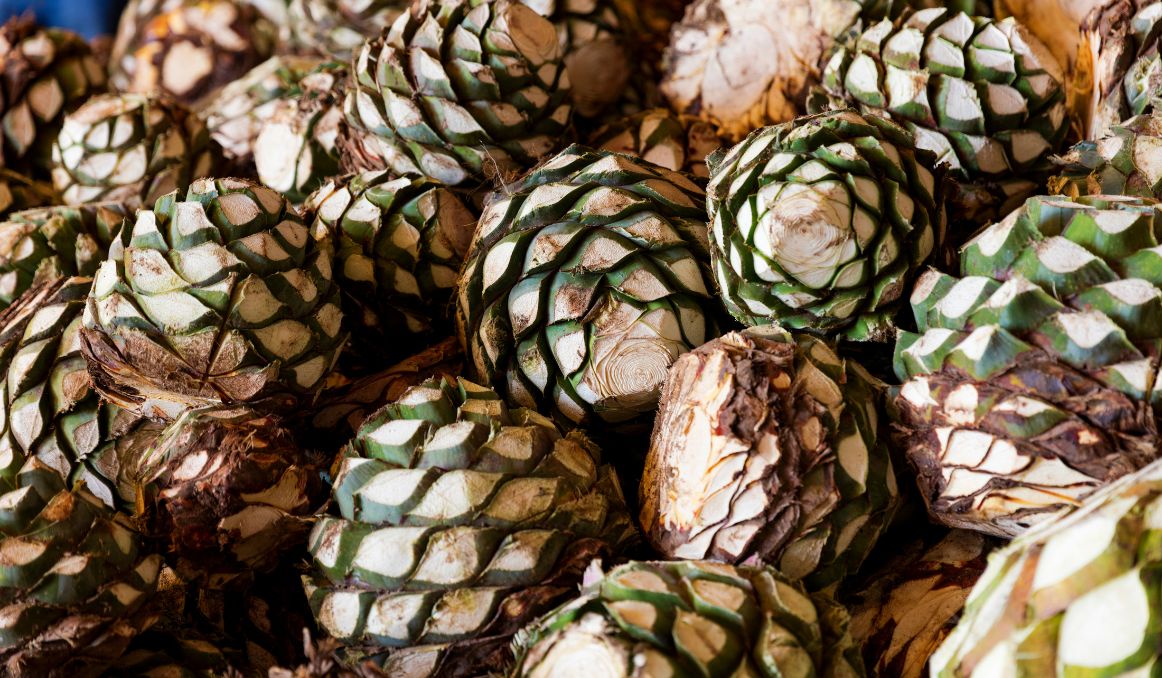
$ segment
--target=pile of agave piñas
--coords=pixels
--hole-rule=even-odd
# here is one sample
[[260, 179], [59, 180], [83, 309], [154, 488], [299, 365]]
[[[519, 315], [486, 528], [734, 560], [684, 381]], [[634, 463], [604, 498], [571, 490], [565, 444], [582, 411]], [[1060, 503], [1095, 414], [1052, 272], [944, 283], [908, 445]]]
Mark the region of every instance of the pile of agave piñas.
[[1162, 0], [130, 0], [110, 41], [96, 44], [26, 17], [0, 25], [0, 606], [0, 674], [20, 678], [187, 676], [239, 678], [768, 676], [786, 678], [1158, 675], [1162, 660], [1162, 107]]

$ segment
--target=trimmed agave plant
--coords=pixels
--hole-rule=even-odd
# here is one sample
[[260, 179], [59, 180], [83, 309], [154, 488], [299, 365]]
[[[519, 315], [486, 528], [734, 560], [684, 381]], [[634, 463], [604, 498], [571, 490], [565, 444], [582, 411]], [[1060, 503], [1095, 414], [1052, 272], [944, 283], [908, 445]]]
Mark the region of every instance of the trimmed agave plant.
[[715, 336], [721, 314], [711, 291], [703, 191], [692, 177], [622, 155], [573, 145], [494, 197], [485, 208], [471, 253], [462, 273], [457, 300], [457, 326], [472, 374], [499, 390], [511, 403], [549, 414], [566, 425], [634, 428], [646, 426], [652, 417], [666, 372], [677, 357]]
[[0, 460], [0, 492], [13, 490], [24, 465], [31, 459], [54, 471], [70, 485], [83, 482], [90, 493], [109, 505], [120, 508], [132, 507], [134, 496], [129, 474], [149, 437], [148, 427], [124, 409], [101, 401], [90, 385], [80, 339], [83, 308], [93, 279], [85, 277], [57, 278], [38, 283], [0, 313]]
[[826, 59], [841, 37], [864, 24], [895, 15], [909, 3], [866, 0], [695, 0], [672, 30], [661, 91], [675, 112], [699, 116], [715, 124], [726, 139], [736, 143], [758, 128], [788, 121], [805, 112], [807, 93], [817, 82]]
[[686, 172], [702, 178], [710, 175], [705, 159], [723, 145], [713, 125], [696, 117], [676, 114], [664, 109], [654, 108], [606, 124], [591, 135], [588, 144], [595, 148], [631, 155], [668, 169]]
[[111, 510], [84, 489], [67, 491], [58, 473], [31, 459], [15, 476], [15, 484], [0, 495], [0, 551], [6, 555], [0, 576], [0, 666], [13, 678], [57, 678], [98, 675], [122, 654], [132, 640], [155, 620], [147, 604], [155, 592], [162, 563], [159, 555], [149, 553], [143, 539], [123, 515]]
[[1048, 185], [1051, 192], [1073, 198], [1089, 195], [1128, 195], [1162, 200], [1162, 112], [1134, 117], [1112, 126], [1107, 134], [1095, 140], [1081, 141], [1055, 161], [1059, 166], [1060, 174], [1050, 179]]
[[357, 131], [369, 135], [369, 161], [351, 170], [388, 169], [398, 175], [421, 174], [451, 186], [509, 176], [532, 166], [555, 150], [571, 122], [570, 84], [554, 25], [517, 0], [420, 0], [383, 35], [362, 45], [353, 62], [353, 87], [348, 90], [344, 106], [347, 120]]
[[955, 530], [945, 534], [939, 541], [925, 540], [910, 543], [899, 554], [855, 584], [855, 591], [848, 603], [852, 618], [850, 628], [853, 638], [861, 647], [870, 674], [903, 678], [924, 678], [927, 674], [929, 658], [955, 627], [970, 591], [984, 571], [994, 541], [973, 531]]
[[665, 558], [706, 559], [736, 563], [765, 562], [813, 590], [833, 584], [859, 567], [894, 514], [898, 498], [895, 475], [885, 442], [879, 439], [878, 404], [882, 385], [855, 363], [842, 360], [823, 342], [807, 335], [794, 339], [782, 332], [765, 328], [727, 334], [680, 357], [671, 369], [661, 399], [640, 490], [640, 523], [650, 544]]
[[1154, 102], [1162, 85], [1162, 4], [1148, 0], [1106, 0], [1095, 7], [1080, 25], [1081, 43], [1078, 49], [1078, 63], [1073, 72], [1070, 95], [1074, 115], [1078, 118], [1077, 125], [1084, 139], [1097, 139], [1108, 134], [1119, 124], [1131, 117], [1154, 112]]
[[417, 338], [428, 336], [436, 329], [450, 329], [450, 303], [460, 270], [471, 243], [478, 215], [466, 205], [465, 196], [431, 180], [414, 177], [394, 178], [382, 171], [362, 173], [325, 184], [304, 205], [317, 236], [332, 239], [336, 244], [336, 278], [343, 292], [345, 317], [349, 319], [356, 350], [374, 365], [384, 365], [386, 358], [402, 354], [401, 349], [416, 348]]
[[196, 178], [210, 175], [216, 163], [216, 149], [203, 122], [180, 104], [135, 94], [117, 95], [97, 95], [65, 118], [53, 148], [53, 183], [65, 204], [74, 205], [96, 202], [123, 202], [130, 208], [152, 205], [154, 201], [173, 190], [183, 190]]
[[1092, 495], [1076, 510], [1034, 528], [990, 556], [987, 567], [970, 594], [957, 627], [932, 657], [930, 674], [933, 678], [1010, 676], [1017, 675], [1056, 678], [1080, 675], [1132, 676], [1150, 674], [1162, 658], [1157, 641], [1160, 623], [1157, 609], [1162, 580], [1162, 559], [1158, 546], [1162, 537], [1156, 519], [1162, 509], [1162, 463], [1156, 462]]
[[333, 283], [331, 242], [310, 237], [308, 228], [288, 201], [271, 189], [240, 179], [199, 179], [185, 192], [174, 192], [158, 200], [152, 210], [140, 210], [132, 226], [124, 228], [96, 275], [86, 309], [83, 348], [98, 390], [113, 402], [152, 417], [173, 419], [186, 409], [219, 404], [234, 404], [282, 392], [310, 402], [323, 384], [347, 338], [343, 332], [338, 287]]
[[3, 167], [28, 173], [47, 179], [51, 170], [52, 144], [60, 130], [64, 116], [105, 87], [107, 77], [89, 46], [80, 36], [66, 30], [39, 27], [32, 17], [12, 17], [0, 27], [0, 60], [4, 62], [5, 77], [0, 92], [0, 155]]
[[810, 595], [771, 568], [738, 567], [706, 562], [629, 562], [587, 582], [579, 597], [529, 626], [518, 637], [517, 661], [511, 675], [527, 678], [546, 678], [563, 675], [622, 676], [745, 675], [851, 677], [864, 675], [858, 648], [847, 631], [848, 613], [823, 595]]
[[184, 0], [167, 4], [127, 35], [118, 35], [115, 52], [111, 56], [110, 83], [115, 91], [165, 96], [193, 108], [202, 105], [220, 89], [273, 55], [277, 40], [277, 28], [250, 3], [231, 0]]
[[774, 323], [857, 340], [886, 341], [895, 334], [894, 317], [914, 276], [944, 240], [945, 212], [942, 173], [936, 169], [930, 153], [916, 148], [909, 132], [887, 120], [846, 110], [813, 115], [756, 132], [715, 162], [707, 193], [711, 219], [710, 238], [716, 281], [731, 314], [746, 325]]
[[1162, 209], [1152, 201], [1116, 196], [1069, 198], [1036, 196], [1004, 220], [980, 232], [960, 252], [960, 278], [929, 270], [917, 283], [910, 300], [919, 334], [902, 333], [897, 341], [895, 366], [903, 384], [895, 398], [902, 444], [918, 474], [919, 487], [933, 517], [948, 525], [1010, 538], [1070, 507], [1112, 480], [1139, 469], [1160, 456], [1159, 407], [1162, 403], [1162, 382], [1158, 381], [1157, 346], [1162, 337], [1162, 266], [1159, 247], [1162, 234]]
[[939, 7], [908, 14], [894, 22], [885, 19], [868, 27], [848, 45], [841, 45], [829, 60], [822, 76], [822, 88], [832, 97], [872, 115], [888, 116], [914, 135], [916, 146], [934, 152], [939, 162], [948, 165], [958, 180], [954, 193], [961, 209], [973, 220], [985, 215], [1006, 214], [1039, 188], [1036, 176], [1050, 171], [1049, 156], [1060, 149], [1068, 131], [1064, 76], [1058, 63], [1039, 40], [1014, 19], [996, 20], [971, 16], [953, 9]]
[[299, 445], [277, 416], [261, 414], [245, 407], [218, 407], [187, 411], [168, 426], [143, 455], [137, 470], [146, 517], [154, 534], [161, 535], [177, 573], [190, 582], [254, 571], [271, 571], [291, 549], [304, 545], [309, 527], [308, 515], [321, 505], [324, 493], [320, 472], [324, 464]]
[[385, 668], [391, 675], [430, 675], [452, 666], [466, 673], [501, 668], [510, 634], [572, 593], [590, 559], [622, 549], [636, 537], [612, 469], [600, 465], [600, 450], [580, 432], [562, 433], [551, 421], [529, 410], [509, 409], [494, 391], [465, 381], [431, 380], [411, 390], [367, 419], [337, 464], [332, 491], [338, 514], [319, 519], [309, 539], [313, 570], [303, 581], [320, 628], [347, 645], [370, 654], [389, 652]]
[[397, 18], [407, 10], [408, 0], [289, 0], [288, 15], [294, 44], [306, 51], [331, 59], [349, 61], [367, 39], [377, 36], [390, 28]]
[[48, 280], [62, 276], [92, 276], [100, 263], [107, 256], [108, 248], [126, 219], [127, 211], [122, 203], [94, 203], [76, 207], [58, 206], [16, 212], [0, 223], [0, 306], [7, 306], [39, 280]]

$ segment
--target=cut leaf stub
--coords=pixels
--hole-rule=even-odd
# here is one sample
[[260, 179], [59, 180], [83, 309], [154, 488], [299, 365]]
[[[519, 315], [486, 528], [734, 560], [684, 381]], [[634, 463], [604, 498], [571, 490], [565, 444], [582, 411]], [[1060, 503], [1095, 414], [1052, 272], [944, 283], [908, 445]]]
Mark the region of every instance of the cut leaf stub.
[[896, 369], [903, 382], [894, 401], [900, 414], [900, 439], [919, 475], [920, 488], [934, 517], [946, 524], [1010, 537], [1072, 505], [1116, 478], [1135, 471], [1158, 457], [1161, 442], [1158, 433], [1162, 388], [1158, 378], [1162, 320], [1162, 262], [1157, 251], [1162, 230], [1162, 213], [1152, 201], [1124, 197], [1096, 196], [1072, 200], [1062, 197], [1035, 197], [1003, 221], [984, 230], [961, 250], [961, 278], [929, 270], [918, 282], [910, 300], [920, 334], [902, 333], [896, 345]]

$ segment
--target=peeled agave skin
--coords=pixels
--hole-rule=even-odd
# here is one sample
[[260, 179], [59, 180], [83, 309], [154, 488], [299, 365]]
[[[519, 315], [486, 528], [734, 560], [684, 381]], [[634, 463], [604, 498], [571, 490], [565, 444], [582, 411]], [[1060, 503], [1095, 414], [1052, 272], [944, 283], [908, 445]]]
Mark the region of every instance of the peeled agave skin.
[[348, 68], [337, 62], [325, 62], [300, 78], [295, 87], [278, 100], [254, 141], [253, 150], [257, 176], [263, 184], [280, 192], [297, 205], [328, 180], [340, 173], [340, 138], [344, 119], [341, 104], [344, 88], [348, 83]]
[[214, 95], [216, 91], [273, 55], [277, 40], [277, 28], [249, 3], [230, 0], [197, 0], [177, 3], [173, 7], [152, 16], [119, 46], [125, 49], [111, 65], [111, 85], [116, 91], [164, 95], [189, 106], [196, 107]]
[[1162, 447], [1157, 428], [1162, 385], [1158, 380], [1158, 348], [1162, 335], [1162, 266], [1158, 251], [1162, 214], [1154, 201], [1118, 196], [1089, 196], [1072, 201], [1063, 197], [1035, 197], [1008, 218], [983, 230], [960, 251], [960, 279], [932, 270], [919, 279], [910, 301], [920, 334], [900, 333], [894, 362], [903, 384], [895, 398], [901, 445], [905, 447], [932, 517], [947, 525], [1009, 538], [1079, 502], [1104, 485], [1153, 461]]
[[0, 494], [0, 550], [5, 556], [5, 566], [0, 577], [0, 662], [6, 675], [15, 678], [98, 677], [123, 652], [134, 637], [152, 624], [155, 618], [147, 603], [155, 593], [162, 564], [161, 556], [149, 553], [142, 538], [125, 516], [111, 510], [84, 489], [68, 491], [57, 473], [32, 459], [20, 470], [15, 487]]
[[600, 570], [588, 573], [581, 595], [524, 629], [515, 642], [517, 659], [510, 675], [531, 678], [566, 677], [614, 678], [635, 676], [698, 675], [708, 676], [761, 675], [831, 678], [865, 676], [858, 649], [847, 632], [849, 620], [846, 611], [826, 596], [809, 594], [771, 568], [737, 567], [704, 561], [680, 562], [628, 562], [601, 576]]
[[1061, 173], [1048, 181], [1050, 192], [1073, 198], [1088, 195], [1128, 195], [1162, 200], [1162, 113], [1151, 113], [1133, 117], [1111, 127], [1106, 134], [1097, 139], [1079, 142], [1056, 160]]
[[74, 205], [95, 202], [122, 202], [131, 208], [147, 206], [170, 191], [185, 190], [193, 179], [209, 175], [216, 164], [216, 148], [203, 122], [180, 104], [136, 94], [94, 96], [66, 118], [53, 147], [53, 183], [65, 204]]
[[1148, 0], [1112, 0], [1093, 9], [1082, 22], [1077, 64], [1071, 84], [1070, 97], [1076, 126], [1084, 139], [1097, 139], [1109, 133], [1113, 127], [1133, 116], [1153, 112], [1153, 101], [1162, 85], [1162, 56], [1159, 52], [1159, 43], [1162, 38], [1162, 6]]
[[91, 494], [110, 506], [123, 509], [132, 505], [133, 495], [119, 491], [124, 480], [118, 453], [136, 437], [141, 424], [137, 417], [117, 406], [102, 402], [91, 386], [80, 344], [81, 315], [92, 279], [88, 277], [61, 277], [39, 282], [0, 313], [0, 459], [0, 492], [15, 490], [22, 467], [33, 457], [42, 467], [51, 469], [70, 485], [83, 481]]
[[0, 120], [3, 166], [47, 179], [51, 166], [51, 145], [60, 128], [64, 115], [73, 110], [89, 97], [105, 89], [106, 75], [86, 42], [78, 35], [67, 30], [39, 27], [30, 16], [11, 18], [0, 27], [0, 57], [5, 65], [5, 77], [0, 89]]
[[817, 83], [825, 59], [840, 36], [865, 21], [883, 18], [892, 9], [893, 3], [870, 0], [696, 0], [686, 8], [685, 17], [674, 26], [666, 59], [667, 69], [660, 89], [674, 111], [702, 117], [716, 124], [727, 139], [738, 142], [754, 129], [790, 120], [803, 113], [809, 88]]
[[693, 116], [675, 114], [667, 109], [653, 108], [608, 123], [590, 135], [588, 143], [592, 147], [638, 157], [667, 169], [686, 172], [698, 177], [709, 177], [709, 169], [706, 163], [707, 156], [722, 147], [722, 141], [712, 124]]
[[407, 347], [422, 346], [422, 338], [429, 338], [435, 329], [450, 327], [450, 301], [476, 226], [478, 213], [467, 205], [468, 197], [434, 181], [415, 177], [394, 178], [385, 171], [372, 171], [327, 182], [309, 198], [303, 208], [315, 232], [332, 238], [336, 244], [336, 277], [343, 291], [346, 317], [351, 320], [353, 339], [357, 349], [381, 366], [387, 357], [400, 355]]
[[337, 463], [332, 491], [338, 515], [322, 516], [312, 532], [309, 545], [313, 571], [302, 580], [320, 628], [343, 643], [374, 653], [389, 651], [389, 675], [438, 674], [441, 665], [458, 667], [464, 673], [503, 666], [511, 633], [573, 592], [588, 561], [627, 547], [637, 538], [612, 469], [600, 465], [600, 450], [580, 432], [562, 433], [551, 421], [529, 410], [509, 409], [494, 391], [469, 382], [433, 379], [407, 391], [400, 399], [369, 417]]
[[207, 104], [199, 110], [199, 115], [204, 118], [214, 140], [218, 142], [228, 156], [246, 164], [252, 164], [255, 141], [261, 131], [270, 121], [282, 98], [291, 93], [303, 77], [324, 63], [322, 58], [281, 55], [267, 60], [219, 90]]
[[671, 369], [661, 400], [640, 489], [642, 531], [663, 557], [736, 563], [765, 562], [814, 591], [829, 585], [858, 568], [895, 512], [898, 496], [892, 463], [878, 434], [877, 382], [855, 363], [845, 363], [823, 342], [805, 335], [797, 341], [777, 330], [764, 328], [726, 334], [680, 357]]
[[86, 309], [82, 345], [101, 395], [136, 412], [168, 420], [193, 407], [242, 402], [281, 392], [309, 402], [321, 387], [345, 341], [338, 287], [333, 283], [331, 241], [313, 237], [288, 201], [271, 189], [240, 179], [199, 179], [184, 193], [174, 192], [160, 199], [151, 210], [140, 210], [132, 227], [124, 229], [97, 273]]
[[539, 162], [556, 148], [572, 120], [569, 77], [563, 63], [564, 55], [554, 25], [517, 0], [419, 0], [386, 33], [363, 44], [352, 62], [352, 82], [343, 105], [347, 122], [357, 131], [368, 134], [366, 159], [349, 170], [388, 169], [398, 175], [419, 174], [451, 185], [486, 182], [497, 177], [505, 179]]
[[931, 659], [931, 676], [938, 678], [957, 676], [999, 676], [1150, 675], [1159, 664], [1158, 634], [1162, 625], [1157, 608], [1160, 588], [1158, 512], [1162, 505], [1162, 463], [1155, 462], [1090, 496], [1077, 508], [1028, 531], [990, 556], [988, 566], [969, 596], [958, 626]]
[[16, 212], [0, 223], [0, 305], [5, 307], [33, 285], [34, 281], [61, 275], [92, 276], [106, 255], [115, 234], [125, 221], [127, 210], [122, 203], [95, 203], [76, 207], [58, 206]]
[[473, 248], [461, 276], [457, 298], [457, 328], [473, 376], [497, 389], [511, 404], [543, 412], [565, 425], [631, 429], [644, 427], [652, 417], [667, 370], [678, 356], [715, 336], [720, 312], [712, 296], [705, 237], [704, 193], [694, 178], [630, 157], [573, 145], [490, 199], [481, 218]]
[[621, 98], [636, 66], [631, 54], [628, 22], [617, 0], [521, 0], [522, 3], [553, 22], [557, 29], [564, 55], [564, 61], [572, 87], [571, 94], [578, 116], [591, 117], [598, 115]]
[[389, 28], [397, 18], [407, 10], [408, 4], [407, 0], [290, 0], [288, 10], [294, 43], [307, 50], [324, 57], [348, 62], [368, 38], [373, 38]]
[[921, 541], [911, 543], [882, 567], [862, 577], [848, 603], [852, 618], [850, 629], [854, 640], [861, 645], [864, 659], [873, 674], [903, 678], [922, 678], [927, 675], [928, 659], [954, 628], [970, 591], [985, 569], [988, 554], [995, 542], [973, 531], [953, 530], [936, 543]]
[[786, 327], [859, 340], [884, 341], [895, 335], [892, 320], [914, 275], [944, 239], [945, 219], [943, 171], [935, 168], [931, 154], [915, 148], [909, 132], [887, 120], [848, 109], [819, 114], [759, 130], [726, 153], [714, 166], [707, 192], [711, 220], [710, 239], [717, 285], [731, 314], [746, 325], [778, 323]]
[[145, 453], [137, 472], [153, 533], [163, 535], [176, 572], [189, 581], [255, 571], [260, 572], [272, 570], [282, 557], [303, 546], [310, 526], [307, 517], [323, 503], [325, 493], [319, 474], [324, 464], [321, 456], [317, 458], [302, 449], [279, 418], [242, 407], [219, 407], [188, 411], [169, 425]]

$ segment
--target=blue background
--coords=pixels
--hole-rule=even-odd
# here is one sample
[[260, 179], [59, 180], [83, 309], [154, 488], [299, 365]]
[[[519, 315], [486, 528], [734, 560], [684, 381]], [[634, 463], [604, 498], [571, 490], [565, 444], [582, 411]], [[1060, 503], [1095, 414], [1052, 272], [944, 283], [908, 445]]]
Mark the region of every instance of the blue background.
[[87, 39], [103, 34], [112, 35], [115, 31], [117, 19], [124, 4], [124, 0], [0, 0], [0, 19], [6, 20], [11, 17], [32, 11], [41, 25], [63, 27], [75, 31]]

